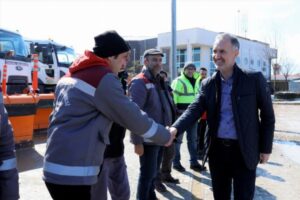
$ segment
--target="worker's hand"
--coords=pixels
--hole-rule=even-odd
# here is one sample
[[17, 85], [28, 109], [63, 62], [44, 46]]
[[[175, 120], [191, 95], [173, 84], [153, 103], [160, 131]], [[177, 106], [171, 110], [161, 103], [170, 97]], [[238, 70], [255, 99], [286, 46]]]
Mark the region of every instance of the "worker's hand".
[[269, 161], [270, 154], [261, 153], [260, 156], [260, 163], [263, 164], [267, 163], [268, 159]]
[[169, 131], [171, 136], [169, 140], [165, 145], [167, 147], [171, 145], [172, 145], [173, 141], [175, 138], [177, 133], [177, 129], [173, 127], [166, 127]]
[[171, 134], [175, 134], [175, 137], [178, 131], [177, 128], [173, 127], [169, 127], [169, 130]]
[[138, 145], [134, 145], [134, 150], [137, 155], [142, 156], [144, 153], [144, 149], [143, 144], [136, 144]]

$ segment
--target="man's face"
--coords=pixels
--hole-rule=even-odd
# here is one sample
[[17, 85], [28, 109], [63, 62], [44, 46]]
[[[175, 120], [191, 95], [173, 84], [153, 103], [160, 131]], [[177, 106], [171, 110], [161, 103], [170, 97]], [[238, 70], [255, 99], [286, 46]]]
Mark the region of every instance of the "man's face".
[[192, 78], [194, 73], [195, 73], [195, 68], [193, 67], [187, 67], [186, 69], [185, 67], [184, 73], [187, 77]]
[[159, 74], [162, 69], [162, 56], [160, 55], [150, 55], [146, 57], [144, 61], [145, 66], [156, 76], [158, 74]]
[[125, 52], [120, 54], [116, 57], [114, 56], [108, 58], [109, 62], [109, 64], [113, 72], [113, 73], [118, 74], [118, 72], [123, 71], [121, 70], [125, 70], [127, 63], [129, 59], [129, 52]]
[[213, 48], [213, 60], [217, 67], [217, 69], [221, 71], [222, 72], [226, 72], [232, 70], [235, 62], [235, 59], [238, 55], [238, 49], [237, 49], [233, 46], [228, 38], [223, 38], [220, 40], [215, 41]]
[[200, 74], [202, 79], [206, 78], [207, 76], [207, 71], [205, 70], [200, 70]]

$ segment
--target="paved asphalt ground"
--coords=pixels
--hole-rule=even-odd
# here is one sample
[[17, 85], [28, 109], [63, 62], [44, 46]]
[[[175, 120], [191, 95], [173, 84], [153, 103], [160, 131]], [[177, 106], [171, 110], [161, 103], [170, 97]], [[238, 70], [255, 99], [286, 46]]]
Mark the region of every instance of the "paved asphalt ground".
[[[273, 152], [270, 160], [267, 164], [258, 166], [257, 175], [257, 183], [255, 199], [260, 200], [295, 200], [300, 199], [300, 119], [300, 105], [284, 104], [274, 104], [276, 116], [276, 127]], [[45, 134], [39, 134], [35, 136], [35, 148], [26, 148], [17, 150], [18, 165], [20, 180], [20, 192], [21, 200], [46, 200], [51, 199], [49, 194], [42, 180], [42, 173], [43, 157], [46, 146], [45, 142], [46, 138]], [[185, 140], [182, 146], [182, 164], [186, 167], [187, 171], [183, 173], [173, 171], [173, 176], [180, 179], [180, 185], [167, 184], [168, 191], [158, 195], [159, 199], [203, 199], [208, 200], [213, 199], [211, 189], [211, 181], [209, 171], [202, 173], [194, 172], [189, 169], [189, 158]], [[133, 146], [129, 143], [128, 134], [125, 140], [126, 146], [126, 150], [125, 154], [130, 182], [131, 194], [131, 199], [135, 199], [139, 168], [138, 156], [133, 153]]]

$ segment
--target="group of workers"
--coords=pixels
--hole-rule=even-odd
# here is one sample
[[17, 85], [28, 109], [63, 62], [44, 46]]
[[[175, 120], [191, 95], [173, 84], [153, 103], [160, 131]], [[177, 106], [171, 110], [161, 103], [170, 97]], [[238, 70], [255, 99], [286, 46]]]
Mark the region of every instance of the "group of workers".
[[[170, 88], [166, 72], [162, 71], [162, 59], [164, 55], [159, 49], [149, 49], [144, 52], [144, 65], [140, 73], [127, 84], [122, 80], [130, 53], [130, 45], [116, 31], [107, 31], [95, 37], [95, 45], [92, 51], [87, 50], [71, 65], [67, 74], [59, 80], [55, 92], [55, 99], [48, 128], [46, 152], [44, 158], [43, 179], [53, 200], [98, 200], [107, 199], [107, 190], [113, 200], [130, 200], [130, 190], [124, 154], [124, 140], [126, 129], [130, 131], [130, 139], [140, 164], [136, 200], [157, 200], [156, 191], [161, 192], [168, 191], [164, 183], [180, 184], [180, 181], [171, 175], [172, 168], [180, 172], [186, 170], [180, 159], [180, 152], [183, 135], [186, 134], [188, 151], [190, 156], [190, 169], [199, 172], [206, 170], [205, 163], [207, 157], [211, 176], [213, 193], [216, 200], [230, 199], [232, 187], [235, 199], [253, 199], [255, 187], [256, 171], [258, 163], [266, 163], [271, 153], [275, 120], [270, 94], [264, 76], [259, 72], [246, 72], [234, 62], [239, 53], [240, 45], [236, 37], [226, 33], [219, 33], [215, 39], [212, 58], [216, 66], [216, 72], [210, 77], [206, 78], [207, 69], [202, 68], [197, 72], [194, 63], [186, 63], [180, 76], [173, 80]], [[3, 103], [1, 94], [0, 123], [0, 199], [14, 200], [19, 198], [17, 173], [12, 130]], [[204, 161], [201, 165], [198, 160]]]

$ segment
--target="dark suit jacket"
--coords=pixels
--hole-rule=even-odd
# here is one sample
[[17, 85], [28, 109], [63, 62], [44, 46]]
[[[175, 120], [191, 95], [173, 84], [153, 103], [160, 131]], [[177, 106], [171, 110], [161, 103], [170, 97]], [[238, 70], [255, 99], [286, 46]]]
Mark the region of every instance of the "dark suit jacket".
[[[239, 145], [247, 167], [250, 169], [255, 169], [259, 161], [259, 153], [271, 153], [272, 149], [273, 136], [274, 132], [275, 118], [269, 90], [266, 83], [266, 80], [260, 72], [243, 72], [236, 64], [234, 67], [234, 79], [231, 97], [232, 101], [232, 107]], [[216, 72], [212, 77], [205, 79], [202, 83], [201, 91], [195, 100], [184, 113], [172, 126], [176, 127], [179, 133], [184, 132], [190, 124], [195, 123], [200, 117], [204, 111], [207, 111], [207, 133], [212, 142], [217, 136], [220, 118], [221, 86], [221, 79], [220, 72]]]

